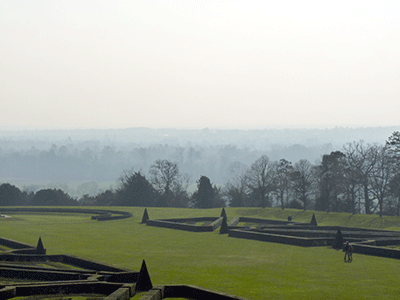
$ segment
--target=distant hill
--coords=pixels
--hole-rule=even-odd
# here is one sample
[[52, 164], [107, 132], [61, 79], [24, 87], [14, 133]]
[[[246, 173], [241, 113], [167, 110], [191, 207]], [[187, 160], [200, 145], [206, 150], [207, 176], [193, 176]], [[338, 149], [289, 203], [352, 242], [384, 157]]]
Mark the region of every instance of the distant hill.
[[395, 131], [400, 130], [400, 126], [395, 127], [360, 127], [354, 128], [344, 127], [340, 127], [321, 129], [298, 129], [294, 128], [272, 129], [211, 129], [207, 128], [201, 129], [184, 129], [164, 128], [160, 129], [142, 128], [110, 129], [85, 129], [63, 130], [0, 130], [0, 142], [11, 140], [17, 142], [29, 141], [34, 142], [41, 142], [45, 144], [65, 142], [99, 141], [105, 143], [139, 144], [143, 145], [158, 144], [165, 144], [186, 146], [189, 143], [203, 145], [235, 145], [239, 147], [244, 147], [262, 149], [266, 149], [275, 144], [287, 146], [297, 144], [307, 146], [315, 146], [329, 143], [335, 146], [341, 146], [349, 142], [358, 141], [362, 140], [367, 143], [384, 143], [387, 138]]
[[345, 144], [355, 141], [383, 144], [390, 135], [400, 128], [392, 127], [348, 128], [337, 127], [328, 129], [260, 129], [256, 130], [190, 129], [152, 129], [148, 128], [57, 130], [38, 130], [0, 131], [0, 183], [5, 182], [14, 184], [25, 190], [36, 190], [40, 188], [61, 187], [71, 195], [80, 196], [86, 193], [95, 194], [103, 186], [115, 183], [124, 170], [141, 170], [145, 175], [156, 159], [166, 159], [177, 162], [181, 171], [189, 175], [191, 185], [195, 185], [200, 176], [205, 175], [215, 184], [224, 185], [232, 174], [231, 170], [233, 163], [249, 166], [262, 155], [267, 155], [272, 162], [283, 158], [293, 163], [305, 158], [314, 164], [325, 154], [342, 149]]

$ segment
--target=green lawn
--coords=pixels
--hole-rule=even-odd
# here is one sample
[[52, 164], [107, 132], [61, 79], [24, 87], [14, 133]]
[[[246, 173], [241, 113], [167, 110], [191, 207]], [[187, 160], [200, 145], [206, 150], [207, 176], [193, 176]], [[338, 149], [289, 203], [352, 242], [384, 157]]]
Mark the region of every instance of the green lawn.
[[[115, 210], [127, 210], [133, 214], [133, 218], [102, 222], [90, 220], [90, 215], [66, 214], [53, 214], [37, 215], [25, 214], [15, 215], [10, 219], [0, 219], [1, 236], [35, 245], [40, 235], [48, 254], [71, 254], [129, 269], [139, 270], [142, 260], [145, 259], [153, 284], [191, 284], [253, 299], [397, 299], [400, 291], [399, 283], [400, 279], [400, 261], [396, 260], [354, 254], [354, 261], [350, 264], [343, 262], [343, 253], [327, 247], [306, 248], [232, 238], [219, 234], [219, 230], [212, 233], [195, 233], [147, 226], [140, 224], [144, 208], [123, 208], [119, 207]], [[315, 212], [318, 225], [337, 225], [396, 230], [400, 230], [400, 219], [395, 217], [386, 217]], [[286, 220], [289, 212], [295, 221], [310, 222], [313, 211], [247, 208], [226, 208], [228, 220], [236, 216], [246, 216]], [[221, 209], [202, 210], [194, 209], [148, 208], [150, 219], [182, 217], [219, 216]]]

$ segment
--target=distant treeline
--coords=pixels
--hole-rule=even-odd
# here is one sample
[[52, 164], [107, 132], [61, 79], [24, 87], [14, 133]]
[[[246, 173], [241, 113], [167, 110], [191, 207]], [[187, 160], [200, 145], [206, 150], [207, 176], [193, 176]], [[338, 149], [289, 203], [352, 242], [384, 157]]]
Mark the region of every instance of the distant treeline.
[[61, 188], [77, 199], [86, 193], [93, 196], [111, 186], [124, 170], [132, 169], [147, 173], [155, 160], [162, 159], [178, 163], [181, 171], [190, 176], [191, 192], [199, 177], [205, 174], [219, 186], [223, 185], [230, 179], [232, 166], [239, 163], [249, 166], [262, 155], [266, 155], [272, 161], [283, 159], [295, 163], [302, 159], [315, 163], [321, 159], [323, 155], [340, 148], [349, 141], [363, 140], [369, 143], [383, 143], [386, 137], [396, 130], [390, 127], [372, 128], [293, 129], [228, 130], [206, 129], [199, 130], [155, 129], [143, 128], [92, 130], [36, 130], [16, 132], [12, 131], [0, 131], [0, 183], [11, 181], [21, 189], [28, 192], [34, 192], [44, 188]]
[[182, 171], [190, 175], [193, 181], [203, 174], [207, 174], [220, 184], [226, 181], [229, 176], [229, 171], [232, 164], [238, 162], [249, 165], [260, 156], [265, 154], [272, 159], [285, 158], [292, 161], [303, 159], [314, 161], [320, 158], [322, 154], [333, 149], [332, 144], [306, 147], [298, 144], [288, 146], [272, 145], [269, 150], [261, 149], [240, 148], [235, 145], [193, 145], [189, 143], [184, 146], [165, 144], [156, 144], [150, 146], [103, 144], [93, 141], [76, 144], [66, 143], [58, 145], [54, 144], [48, 149], [42, 151], [35, 148], [6, 151], [2, 150], [0, 145], [0, 178], [21, 178], [34, 181], [59, 182], [80, 181], [109, 182], [114, 181], [124, 170], [133, 168], [137, 170], [148, 170], [153, 162], [158, 159], [164, 159], [177, 162]]
[[[346, 144], [343, 149], [324, 154], [319, 162], [312, 163], [306, 159], [301, 159], [294, 164], [287, 159], [271, 160], [266, 154], [262, 154], [249, 164], [233, 159], [235, 150], [231, 153], [224, 153], [220, 159], [234, 160], [229, 166], [229, 177], [222, 186], [213, 184], [207, 175], [199, 175], [197, 182], [197, 187], [193, 193], [188, 193], [189, 175], [180, 169], [180, 160], [156, 159], [150, 165], [148, 175], [134, 168], [126, 168], [118, 177], [118, 187], [114, 190], [107, 190], [96, 195], [85, 194], [80, 199], [73, 199], [61, 190], [53, 189], [40, 190], [35, 193], [23, 192], [16, 187], [9, 184], [1, 184], [0, 189], [0, 205], [94, 205], [184, 207], [208, 208], [226, 206], [239, 207], [243, 206], [262, 207], [278, 206], [283, 208], [313, 209], [323, 211], [361, 213], [371, 214], [375, 213], [393, 215], [400, 215], [400, 131], [395, 131], [387, 140], [384, 145], [366, 144], [361, 141]], [[196, 152], [194, 151], [191, 157], [195, 160]], [[211, 170], [216, 165], [210, 165]]]

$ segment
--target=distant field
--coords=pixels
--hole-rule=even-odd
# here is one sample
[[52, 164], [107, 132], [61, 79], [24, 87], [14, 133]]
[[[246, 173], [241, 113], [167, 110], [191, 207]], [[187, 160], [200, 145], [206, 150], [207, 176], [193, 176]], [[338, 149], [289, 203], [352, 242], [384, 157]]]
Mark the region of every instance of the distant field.
[[[40, 235], [49, 254], [71, 254], [125, 268], [138, 270], [143, 259], [145, 259], [153, 284], [192, 284], [252, 299], [398, 299], [400, 276], [400, 261], [396, 260], [355, 254], [353, 263], [349, 264], [343, 263], [343, 253], [327, 247], [307, 248], [231, 238], [219, 234], [218, 230], [212, 233], [195, 233], [147, 226], [140, 224], [144, 208], [127, 208], [115, 207], [116, 210], [126, 210], [133, 214], [133, 218], [104, 222], [92, 221], [88, 215], [70, 214], [48, 214], [42, 215], [24, 214], [12, 215], [12, 219], [0, 219], [1, 236], [35, 245]], [[396, 230], [400, 230], [400, 219], [395, 217], [386, 217], [315, 212], [318, 225], [338, 225]], [[290, 212], [294, 221], [310, 222], [313, 211], [248, 208], [226, 208], [228, 220], [236, 216], [247, 216], [285, 220]], [[148, 208], [150, 219], [182, 217], [219, 216], [222, 209], [202, 210], [198, 209]]]

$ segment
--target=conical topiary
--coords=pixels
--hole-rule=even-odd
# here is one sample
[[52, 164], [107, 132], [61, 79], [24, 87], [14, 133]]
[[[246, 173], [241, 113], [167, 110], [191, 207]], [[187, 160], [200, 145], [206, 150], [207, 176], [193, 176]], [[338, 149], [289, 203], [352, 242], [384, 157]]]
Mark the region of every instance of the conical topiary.
[[135, 290], [138, 291], [147, 291], [153, 288], [151, 281], [146, 265], [145, 260], [143, 260], [142, 265], [140, 270], [138, 279], [136, 285]]
[[142, 218], [141, 224], [143, 224], [147, 222], [148, 219], [149, 221], [149, 216], [147, 210], [147, 209], [146, 207]]
[[227, 216], [223, 217], [223, 220], [221, 224], [220, 230], [220, 234], [227, 234], [228, 232], [227, 217], [225, 217]]
[[39, 254], [46, 254], [46, 250], [43, 245], [41, 238], [40, 236], [39, 238], [36, 249], [36, 253]]
[[338, 229], [336, 234], [334, 242], [332, 246], [335, 249], [340, 249], [344, 246], [343, 245], [344, 240], [340, 229]]
[[311, 225], [317, 226], [317, 223], [316, 218], [314, 213], [311, 220]]
[[226, 218], [227, 216], [225, 209], [223, 208], [221, 212], [221, 215], [219, 216], [224, 217]]

